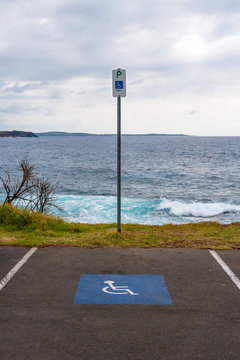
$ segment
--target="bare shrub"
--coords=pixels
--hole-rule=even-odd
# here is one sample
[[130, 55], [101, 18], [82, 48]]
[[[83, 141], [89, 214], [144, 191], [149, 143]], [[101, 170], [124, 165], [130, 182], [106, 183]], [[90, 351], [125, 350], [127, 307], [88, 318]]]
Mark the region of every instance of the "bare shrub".
[[58, 209], [61, 210], [59, 206], [54, 203], [57, 199], [55, 195], [56, 188], [47, 179], [43, 178], [40, 179], [36, 179], [35, 184], [35, 197], [32, 204], [32, 210], [35, 210], [42, 213], [47, 211], [51, 208], [53, 207]]
[[53, 203], [57, 200], [55, 193], [55, 187], [47, 180], [43, 178], [38, 178], [34, 170], [35, 166], [29, 163], [28, 159], [24, 159], [19, 162], [19, 169], [21, 172], [21, 176], [19, 177], [13, 182], [10, 175], [8, 171], [4, 170], [5, 176], [6, 177], [0, 176], [0, 180], [2, 184], [3, 188], [5, 192], [5, 197], [2, 203], [18, 206], [20, 205], [31, 210], [41, 212], [41, 213], [46, 212], [52, 207], [60, 209], [60, 207]]

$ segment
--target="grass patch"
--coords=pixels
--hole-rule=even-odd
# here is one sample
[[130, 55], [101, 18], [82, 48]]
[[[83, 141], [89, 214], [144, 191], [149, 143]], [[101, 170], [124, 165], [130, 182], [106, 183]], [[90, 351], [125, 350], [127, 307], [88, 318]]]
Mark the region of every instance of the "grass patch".
[[180, 248], [235, 249], [240, 249], [240, 223], [234, 223], [229, 225], [225, 225], [214, 222], [206, 222], [183, 225], [171, 225], [155, 226], [131, 224], [122, 225], [122, 232], [117, 234], [116, 224], [98, 224], [94, 225], [75, 223], [68, 223], [60, 218], [55, 217], [38, 213], [33, 213], [28, 210], [20, 210], [14, 207], [7, 205], [0, 205], [0, 245], [17, 246], [72, 246], [95, 247], [109, 246], [112, 247], [145, 247]]

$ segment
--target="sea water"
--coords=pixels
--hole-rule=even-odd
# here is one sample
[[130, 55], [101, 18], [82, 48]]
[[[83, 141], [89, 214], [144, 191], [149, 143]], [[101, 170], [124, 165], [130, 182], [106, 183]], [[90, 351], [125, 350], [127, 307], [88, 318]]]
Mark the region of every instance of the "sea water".
[[[240, 220], [240, 137], [202, 137], [180, 136], [122, 136], [122, 223], [158, 224], [178, 224], [211, 220], [223, 223], [229, 223]], [[0, 138], [0, 170], [3, 177], [5, 168], [14, 179], [17, 174], [18, 164], [20, 160], [27, 157], [34, 166], [39, 176], [43, 176], [56, 185], [57, 203], [62, 207], [62, 211], [52, 210], [53, 214], [59, 215], [68, 221], [90, 223], [109, 223], [116, 222], [116, 195], [117, 173], [116, 136], [60, 136], [56, 137], [22, 138]]]

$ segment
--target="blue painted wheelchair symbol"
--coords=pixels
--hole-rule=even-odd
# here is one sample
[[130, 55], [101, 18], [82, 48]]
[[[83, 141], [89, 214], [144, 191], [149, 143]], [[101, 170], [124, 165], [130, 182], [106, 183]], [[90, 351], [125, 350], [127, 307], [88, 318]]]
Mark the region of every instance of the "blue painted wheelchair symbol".
[[123, 90], [123, 81], [115, 81], [115, 88], [118, 92], [119, 91]]
[[97, 274], [95, 275], [82, 275], [79, 282], [74, 301], [74, 304], [156, 304], [167, 305], [172, 303], [164, 279], [163, 275], [127, 275], [105, 274], [103, 275]]
[[124, 295], [128, 294], [133, 295], [139, 295], [138, 293], [134, 293], [127, 287], [129, 286], [118, 286], [112, 285], [116, 282], [112, 281], [104, 281], [105, 284], [109, 284], [101, 290], [104, 292], [109, 294], [120, 295]]

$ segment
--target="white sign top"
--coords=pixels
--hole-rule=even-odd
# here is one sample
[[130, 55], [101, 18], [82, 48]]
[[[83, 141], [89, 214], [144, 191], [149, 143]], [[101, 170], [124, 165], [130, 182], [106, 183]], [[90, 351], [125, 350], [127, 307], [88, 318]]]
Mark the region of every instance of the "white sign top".
[[113, 97], [119, 97], [117, 96], [126, 97], [126, 70], [118, 68], [119, 69], [116, 69], [112, 70], [112, 74], [113, 92]]

